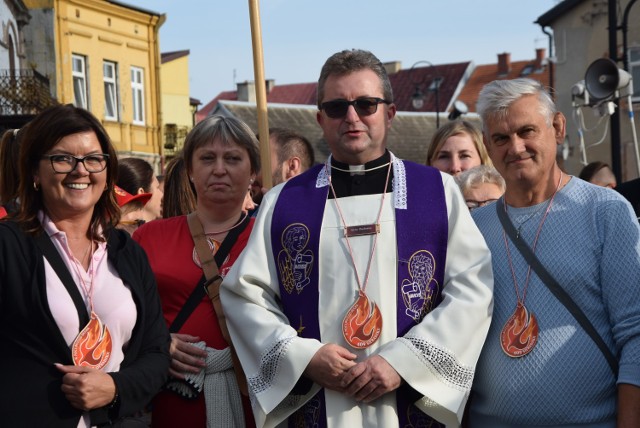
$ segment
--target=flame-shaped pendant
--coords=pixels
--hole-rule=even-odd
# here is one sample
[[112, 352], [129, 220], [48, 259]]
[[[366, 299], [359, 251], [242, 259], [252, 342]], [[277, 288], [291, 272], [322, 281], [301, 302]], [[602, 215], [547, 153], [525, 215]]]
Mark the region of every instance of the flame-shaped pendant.
[[521, 357], [529, 353], [534, 348], [537, 343], [539, 334], [539, 327], [535, 315], [527, 310], [523, 304], [519, 303], [514, 312], [505, 324], [501, 332], [500, 340], [503, 351], [509, 356], [515, 358]]
[[110, 358], [112, 350], [112, 339], [108, 327], [102, 323], [98, 316], [92, 310], [90, 320], [73, 341], [71, 349], [73, 361], [76, 366], [89, 367], [89, 368], [100, 369], [106, 365]]
[[370, 346], [377, 341], [380, 335], [382, 326], [382, 316], [378, 306], [367, 297], [365, 293], [359, 291], [356, 301], [350, 308], [344, 318], [342, 325], [343, 336], [348, 344], [357, 349], [364, 349]]

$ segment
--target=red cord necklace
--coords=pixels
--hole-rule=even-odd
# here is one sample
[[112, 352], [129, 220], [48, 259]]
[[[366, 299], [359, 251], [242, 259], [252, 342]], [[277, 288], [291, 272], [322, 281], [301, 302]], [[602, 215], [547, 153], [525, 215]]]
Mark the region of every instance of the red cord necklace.
[[73, 264], [82, 289], [89, 300], [90, 319], [86, 326], [81, 330], [74, 340], [71, 346], [72, 356], [74, 364], [78, 366], [93, 368], [98, 370], [104, 367], [109, 360], [112, 353], [112, 340], [110, 332], [106, 324], [102, 322], [94, 310], [93, 298], [94, 290], [94, 278], [95, 274], [94, 267], [94, 242], [90, 241], [89, 253], [90, 259], [89, 272], [90, 280], [89, 285], [86, 284], [80, 270], [79, 266], [80, 262], [73, 260]]
[[[532, 351], [538, 341], [539, 333], [539, 326], [536, 318], [533, 312], [528, 311], [525, 305], [526, 294], [530, 279], [531, 270], [531, 266], [529, 265], [521, 297], [517, 279], [511, 256], [509, 244], [506, 234], [503, 228], [503, 239], [505, 244], [507, 256], [514, 284], [517, 301], [516, 308], [505, 324], [500, 335], [500, 341], [503, 351], [509, 356], [515, 358], [521, 357]], [[560, 172], [560, 178], [554, 192], [547, 205], [546, 209], [537, 230], [532, 247], [534, 255], [541, 231], [546, 218], [550, 211], [555, 197], [560, 187], [564, 173]], [[505, 199], [504, 209], [507, 213], [507, 204]]]
[[[365, 291], [368, 284], [369, 276], [380, 230], [380, 220], [393, 161], [389, 162], [388, 168], [379, 211], [375, 223], [370, 225], [361, 225], [348, 227], [339, 205], [337, 196], [331, 181], [328, 166], [326, 169], [331, 190], [334, 197], [335, 204], [344, 228], [344, 235], [354, 270], [358, 288], [354, 304], [350, 307], [343, 320], [342, 329], [345, 340], [349, 345], [357, 349], [363, 349], [367, 348], [377, 341], [381, 333], [382, 325], [382, 315], [376, 303], [370, 300]], [[374, 235], [372, 248], [363, 281], [361, 282], [349, 238], [355, 236], [370, 235]]]

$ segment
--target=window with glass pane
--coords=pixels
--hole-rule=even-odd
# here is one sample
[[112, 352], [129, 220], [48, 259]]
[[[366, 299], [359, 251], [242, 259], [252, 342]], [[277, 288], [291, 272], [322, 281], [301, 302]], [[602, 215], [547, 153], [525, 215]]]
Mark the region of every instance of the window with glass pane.
[[117, 70], [116, 63], [108, 61], [104, 61], [103, 66], [104, 96], [105, 98], [105, 118], [109, 120], [118, 120], [118, 101], [117, 78]]
[[138, 124], [144, 124], [144, 88], [143, 69], [138, 67], [131, 67], [131, 81], [133, 105], [133, 123]]
[[81, 108], [88, 109], [87, 79], [86, 66], [86, 57], [81, 55], [72, 54], [72, 72], [74, 95], [74, 105]]
[[640, 47], [636, 47], [629, 49], [628, 56], [629, 54], [629, 71], [632, 77], [634, 84], [634, 91], [632, 100], [635, 102], [640, 102]]

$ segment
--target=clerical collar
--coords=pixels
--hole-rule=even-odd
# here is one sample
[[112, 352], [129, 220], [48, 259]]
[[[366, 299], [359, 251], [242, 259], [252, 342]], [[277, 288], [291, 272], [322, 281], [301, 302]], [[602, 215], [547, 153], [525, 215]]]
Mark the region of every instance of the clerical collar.
[[391, 160], [389, 152], [385, 149], [385, 153], [380, 157], [374, 160], [361, 165], [351, 165], [338, 161], [334, 158], [331, 159], [331, 172], [346, 173], [350, 174], [351, 176], [356, 175], [363, 175], [376, 172], [380, 172], [386, 173], [384, 167], [388, 165]]
[[[330, 174], [337, 198], [352, 196], [379, 194], [385, 189], [385, 182], [387, 185], [386, 192], [392, 191], [392, 179], [394, 175], [393, 167], [392, 167], [389, 181], [386, 180], [391, 154], [386, 150], [385, 153], [379, 158], [362, 165], [358, 165], [358, 169], [356, 173], [350, 172], [350, 165], [336, 161], [332, 158], [330, 162], [331, 166]], [[328, 196], [329, 200], [334, 198], [333, 192], [329, 192]], [[334, 165], [340, 169], [333, 168]]]

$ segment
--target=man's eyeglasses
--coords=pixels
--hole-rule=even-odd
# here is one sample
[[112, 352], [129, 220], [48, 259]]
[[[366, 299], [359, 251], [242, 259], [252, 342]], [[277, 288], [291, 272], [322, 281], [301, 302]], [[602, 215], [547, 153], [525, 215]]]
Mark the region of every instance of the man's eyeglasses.
[[51, 155], [43, 155], [42, 158], [46, 158], [50, 160], [54, 172], [63, 174], [64, 173], [70, 173], [76, 169], [78, 163], [82, 163], [87, 172], [92, 173], [97, 173], [103, 171], [107, 166], [107, 162], [109, 158], [109, 154], [93, 154], [82, 157], [78, 157], [67, 154], [55, 154]]
[[482, 201], [470, 200], [465, 200], [466, 205], [469, 209], [470, 210], [487, 205], [494, 202], [498, 200], [499, 199], [489, 199], [487, 200]]
[[338, 119], [345, 117], [347, 113], [349, 106], [353, 106], [360, 117], [361, 116], [368, 116], [376, 113], [379, 104], [383, 103], [388, 105], [392, 102], [376, 97], [363, 97], [350, 101], [339, 99], [325, 102], [320, 105], [320, 109], [324, 111], [329, 118]]

